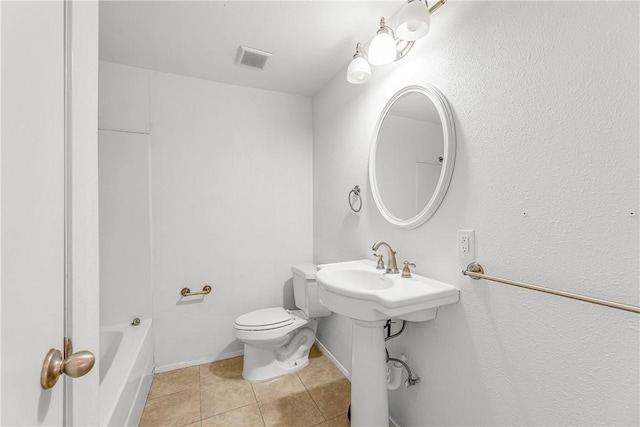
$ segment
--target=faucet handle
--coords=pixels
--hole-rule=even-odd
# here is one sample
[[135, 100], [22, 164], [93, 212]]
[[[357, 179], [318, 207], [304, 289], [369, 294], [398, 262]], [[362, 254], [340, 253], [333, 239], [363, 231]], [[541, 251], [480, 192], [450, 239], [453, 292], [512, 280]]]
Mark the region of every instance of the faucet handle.
[[373, 254], [376, 258], [377, 256], [377, 264], [376, 269], [385, 269], [385, 266], [383, 260], [383, 255], [375, 253]]
[[409, 261], [404, 261], [404, 265], [402, 271], [401, 277], [404, 278], [410, 278], [412, 277], [411, 273], [410, 266], [415, 268], [416, 266], [416, 264], [408, 262]]

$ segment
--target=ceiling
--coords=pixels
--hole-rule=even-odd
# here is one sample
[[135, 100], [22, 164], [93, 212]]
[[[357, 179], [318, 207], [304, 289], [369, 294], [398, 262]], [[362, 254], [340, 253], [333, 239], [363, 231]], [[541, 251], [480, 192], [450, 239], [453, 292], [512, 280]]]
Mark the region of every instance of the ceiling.
[[[390, 17], [405, 3], [401, 0], [388, 1], [370, 0], [347, 1], [306, 0], [290, 1], [121, 1], [101, 0], [100, 5], [100, 29], [99, 52], [101, 60], [142, 68], [237, 85], [303, 95], [312, 97], [331, 79], [347, 65], [355, 50], [356, 41], [366, 44], [375, 33], [381, 16]], [[264, 70], [257, 70], [235, 65], [240, 44], [273, 53]]]

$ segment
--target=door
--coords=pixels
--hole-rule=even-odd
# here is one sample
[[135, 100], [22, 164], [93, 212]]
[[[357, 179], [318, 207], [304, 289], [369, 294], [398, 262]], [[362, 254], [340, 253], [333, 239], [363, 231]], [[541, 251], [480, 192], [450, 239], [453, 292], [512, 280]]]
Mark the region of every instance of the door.
[[[79, 170], [78, 182], [86, 186], [91, 184], [80, 180], [92, 171], [91, 160], [91, 137], [82, 138], [88, 125], [96, 132], [96, 119], [72, 124], [65, 110], [65, 83], [71, 87], [71, 70], [86, 67], [87, 52], [95, 56], [95, 77], [90, 72], [72, 77], [78, 84], [72, 100], [86, 109], [85, 114], [98, 114], [85, 104], [93, 103], [90, 86], [94, 86], [97, 94], [97, 43], [79, 54], [65, 74], [65, 22], [69, 24], [69, 5], [59, 1], [26, 2], [2, 1], [0, 5], [1, 52], [0, 91], [0, 279], [0, 425], [67, 425], [96, 424], [76, 403], [75, 395], [85, 393], [79, 401], [92, 410], [97, 404], [97, 373], [72, 381], [61, 380], [50, 390], [42, 390], [40, 378], [44, 357], [51, 348], [64, 349], [65, 317], [71, 319], [66, 325], [76, 345], [97, 353], [97, 330], [92, 330], [93, 318], [81, 316], [84, 311], [97, 313], [97, 282], [91, 280], [92, 268], [97, 273], [97, 265], [83, 264], [97, 249], [92, 246], [92, 214], [97, 226], [97, 215], [87, 211], [92, 202], [88, 189], [82, 187], [77, 193], [68, 181]], [[72, 242], [88, 243], [77, 255], [69, 249]], [[77, 39], [84, 35], [83, 19], [78, 19]], [[76, 280], [76, 270], [88, 280], [86, 286]], [[73, 189], [73, 197], [65, 199], [65, 191]], [[68, 287], [65, 296], [65, 277], [74, 285]], [[65, 172], [65, 158], [68, 165], [77, 162]], [[97, 22], [92, 22], [93, 32], [97, 32]], [[79, 308], [78, 299], [88, 304]], [[86, 342], [93, 340], [91, 348], [86, 348]], [[89, 40], [97, 40], [90, 31]], [[71, 47], [71, 39], [67, 37], [67, 46]], [[80, 12], [88, 6], [79, 5]]]

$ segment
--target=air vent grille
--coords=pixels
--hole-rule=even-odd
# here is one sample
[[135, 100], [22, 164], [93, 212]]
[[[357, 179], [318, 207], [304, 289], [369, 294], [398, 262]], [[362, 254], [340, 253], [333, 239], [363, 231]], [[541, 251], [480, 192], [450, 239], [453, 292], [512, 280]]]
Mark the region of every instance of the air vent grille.
[[262, 70], [264, 69], [266, 65], [268, 60], [272, 55], [272, 53], [244, 46], [240, 46], [238, 53], [237, 64], [255, 69]]

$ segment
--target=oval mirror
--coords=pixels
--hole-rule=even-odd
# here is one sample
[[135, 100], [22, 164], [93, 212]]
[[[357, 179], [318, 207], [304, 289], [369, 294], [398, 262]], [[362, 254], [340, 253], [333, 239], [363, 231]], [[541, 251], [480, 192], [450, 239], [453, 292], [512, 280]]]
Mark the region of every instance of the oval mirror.
[[410, 86], [400, 90], [388, 101], [379, 118], [372, 140], [369, 161], [369, 176], [374, 200], [380, 212], [389, 222], [402, 228], [411, 229], [420, 226], [433, 215], [440, 205], [447, 191], [453, 172], [456, 148], [455, 131], [452, 113], [446, 99], [439, 90], [432, 86]]

